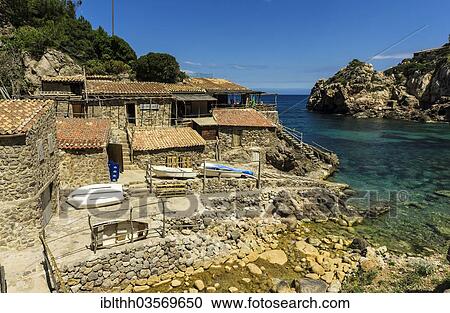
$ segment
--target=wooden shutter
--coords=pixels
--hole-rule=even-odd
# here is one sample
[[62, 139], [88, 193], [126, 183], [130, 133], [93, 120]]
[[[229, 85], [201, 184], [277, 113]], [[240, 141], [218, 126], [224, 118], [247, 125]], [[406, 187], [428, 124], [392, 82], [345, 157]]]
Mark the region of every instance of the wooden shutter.
[[240, 147], [242, 143], [241, 140], [242, 134], [242, 130], [234, 129], [233, 128], [232, 139], [232, 147]]
[[176, 156], [167, 156], [166, 159], [166, 166], [169, 167], [178, 167], [178, 157]]

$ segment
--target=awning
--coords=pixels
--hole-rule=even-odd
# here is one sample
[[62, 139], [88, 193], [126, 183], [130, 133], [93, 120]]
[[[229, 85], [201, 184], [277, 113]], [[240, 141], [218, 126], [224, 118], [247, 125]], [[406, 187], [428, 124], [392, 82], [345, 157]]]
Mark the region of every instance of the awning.
[[175, 94], [174, 97], [177, 101], [217, 101], [217, 99], [209, 95], [205, 94]]

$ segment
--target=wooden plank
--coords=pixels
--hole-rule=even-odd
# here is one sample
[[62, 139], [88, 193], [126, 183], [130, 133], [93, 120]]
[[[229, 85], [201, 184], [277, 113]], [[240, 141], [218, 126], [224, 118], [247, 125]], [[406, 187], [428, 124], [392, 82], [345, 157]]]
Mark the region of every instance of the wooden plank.
[[1, 264], [0, 267], [0, 293], [7, 293], [7, 285], [5, 271], [3, 266]]

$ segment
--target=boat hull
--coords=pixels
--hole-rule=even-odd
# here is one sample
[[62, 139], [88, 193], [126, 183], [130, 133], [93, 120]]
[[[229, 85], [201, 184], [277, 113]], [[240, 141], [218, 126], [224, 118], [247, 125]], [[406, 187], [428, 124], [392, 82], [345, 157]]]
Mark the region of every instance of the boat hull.
[[101, 207], [109, 206], [122, 203], [124, 201], [124, 197], [123, 193], [107, 193], [103, 194], [96, 194], [78, 195], [67, 198], [67, 203], [78, 209], [85, 209]]
[[194, 169], [188, 168], [173, 168], [162, 166], [154, 166], [153, 168], [152, 166], [152, 171], [155, 177], [166, 178], [188, 179], [197, 177], [197, 173], [192, 170]]

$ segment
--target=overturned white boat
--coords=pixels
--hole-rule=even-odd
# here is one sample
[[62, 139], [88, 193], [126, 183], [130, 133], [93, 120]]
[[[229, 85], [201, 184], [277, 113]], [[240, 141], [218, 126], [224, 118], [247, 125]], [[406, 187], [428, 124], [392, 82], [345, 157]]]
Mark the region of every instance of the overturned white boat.
[[251, 177], [253, 176], [253, 172], [249, 170], [238, 168], [236, 168], [221, 164], [211, 163], [206, 162], [206, 163], [201, 165], [200, 167], [202, 172], [205, 172], [206, 176], [209, 177], [221, 177], [228, 178]]
[[101, 207], [108, 206], [121, 203], [124, 201], [124, 197], [123, 186], [120, 184], [95, 184], [81, 187], [73, 191], [68, 197], [67, 202], [74, 207], [78, 209], [83, 209]]
[[152, 166], [152, 171], [155, 177], [166, 178], [179, 178], [184, 179], [195, 178], [197, 175], [196, 171], [195, 173], [192, 168], [179, 168], [163, 166]]

